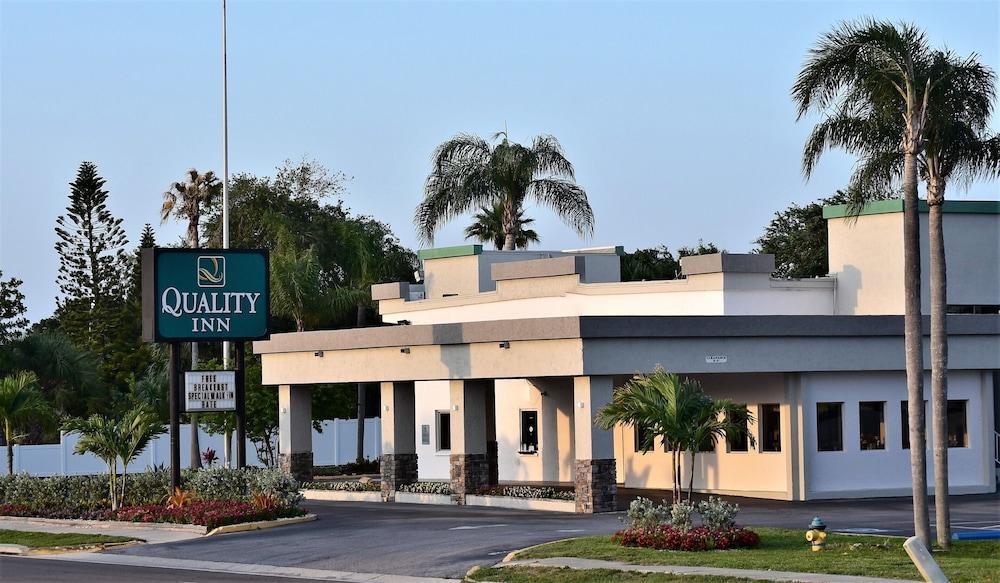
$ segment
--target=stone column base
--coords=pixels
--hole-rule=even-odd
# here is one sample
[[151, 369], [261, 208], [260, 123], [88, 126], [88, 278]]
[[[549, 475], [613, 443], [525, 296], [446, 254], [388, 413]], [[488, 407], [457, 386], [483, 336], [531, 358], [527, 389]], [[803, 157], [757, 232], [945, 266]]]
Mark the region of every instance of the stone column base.
[[298, 452], [287, 454], [283, 453], [279, 455], [279, 467], [284, 471], [291, 474], [297, 481], [302, 482], [312, 481], [313, 477], [313, 463], [314, 459], [313, 452], [309, 451], [307, 452]]
[[450, 458], [450, 473], [452, 494], [451, 499], [459, 504], [464, 504], [466, 494], [474, 494], [488, 483], [489, 471], [486, 454], [452, 454]]
[[576, 512], [581, 513], [611, 512], [616, 510], [617, 485], [616, 480], [616, 464], [615, 459], [588, 459], [586, 460], [575, 460], [574, 475]]
[[492, 486], [497, 486], [499, 479], [498, 441], [492, 440], [487, 442], [487, 456], [488, 470], [487, 485]]
[[417, 482], [418, 478], [418, 455], [414, 454], [384, 454], [380, 457], [381, 489], [383, 501], [392, 503], [395, 499], [395, 494], [401, 485]]

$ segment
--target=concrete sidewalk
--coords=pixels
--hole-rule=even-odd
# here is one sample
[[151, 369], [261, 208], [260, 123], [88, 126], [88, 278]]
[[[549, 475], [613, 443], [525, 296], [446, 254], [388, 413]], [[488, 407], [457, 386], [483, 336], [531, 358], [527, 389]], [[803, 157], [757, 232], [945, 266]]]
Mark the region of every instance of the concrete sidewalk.
[[535, 567], [562, 567], [574, 569], [604, 569], [643, 573], [659, 573], [685, 575], [722, 576], [757, 580], [814, 583], [900, 583], [907, 580], [813, 573], [804, 573], [691, 566], [648, 566], [612, 561], [576, 558], [557, 558], [518, 560], [500, 563], [498, 567], [520, 566]]
[[[127, 523], [117, 522], [112, 525], [105, 526], [90, 524], [82, 524], [78, 521], [40, 521], [27, 518], [23, 519], [4, 517], [0, 522], [0, 529], [52, 533], [71, 533], [131, 537], [144, 540], [148, 543], [157, 543], [176, 542], [203, 537], [201, 533], [187, 531], [182, 528], [173, 528], [161, 526], [153, 527], [139, 523]], [[185, 525], [176, 525], [180, 527]]]

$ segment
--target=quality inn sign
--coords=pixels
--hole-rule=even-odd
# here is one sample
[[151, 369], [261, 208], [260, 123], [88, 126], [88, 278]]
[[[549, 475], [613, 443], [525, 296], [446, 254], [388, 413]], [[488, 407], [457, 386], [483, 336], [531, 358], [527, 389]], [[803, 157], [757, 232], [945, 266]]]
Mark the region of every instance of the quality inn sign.
[[143, 337], [145, 341], [165, 342], [213, 340], [255, 340], [269, 338], [269, 294], [268, 257], [266, 251], [207, 249], [156, 249], [142, 249], [143, 299]]

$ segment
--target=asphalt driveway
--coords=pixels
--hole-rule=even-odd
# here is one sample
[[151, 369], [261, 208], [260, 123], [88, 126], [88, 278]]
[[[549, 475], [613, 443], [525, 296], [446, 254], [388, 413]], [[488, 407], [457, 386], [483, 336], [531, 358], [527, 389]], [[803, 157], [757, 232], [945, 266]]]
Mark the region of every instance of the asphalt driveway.
[[[575, 536], [609, 534], [621, 527], [621, 513], [590, 515], [520, 511], [490, 508], [366, 503], [308, 502], [305, 507], [319, 516], [319, 521], [274, 529], [129, 548], [109, 552], [136, 555], [373, 573], [444, 577], [460, 577], [470, 566], [496, 563], [509, 551], [535, 544]], [[777, 526], [804, 529], [813, 516], [820, 515], [834, 531], [896, 535], [912, 534], [912, 508], [907, 498], [822, 501], [794, 503], [751, 499], [738, 500], [742, 507], [740, 522], [750, 526]], [[1000, 525], [1000, 495], [956, 496], [952, 504], [952, 517], [956, 530]], [[644, 492], [622, 491], [623, 499]], [[662, 499], [663, 493], [644, 493]]]

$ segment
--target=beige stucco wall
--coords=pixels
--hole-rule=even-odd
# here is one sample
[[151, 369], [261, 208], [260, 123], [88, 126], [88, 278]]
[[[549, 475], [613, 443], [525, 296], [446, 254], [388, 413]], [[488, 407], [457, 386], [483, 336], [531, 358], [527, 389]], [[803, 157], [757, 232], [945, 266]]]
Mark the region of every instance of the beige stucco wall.
[[[546, 482], [572, 482], [573, 454], [573, 427], [572, 386], [568, 379], [551, 380], [539, 379], [510, 379], [495, 381], [496, 420], [498, 451], [499, 477], [501, 481]], [[539, 448], [536, 454], [520, 454], [520, 413], [524, 410], [538, 411], [539, 437]]]
[[[784, 374], [756, 374], [752, 375], [692, 375], [702, 382], [706, 392], [716, 398], [728, 398], [740, 403], [746, 403], [756, 419], [759, 415], [758, 406], [763, 403], [777, 403], [781, 404], [782, 438], [781, 452], [761, 452], [757, 423], [751, 423], [750, 430], [757, 437], [758, 447], [747, 452], [726, 452], [725, 442], [718, 443], [714, 452], [701, 452], [696, 457], [694, 486], [696, 490], [738, 494], [777, 499], [793, 499], [792, 482], [789, 469], [793, 437], [790, 423], [791, 407], [787, 400]], [[627, 487], [671, 489], [673, 481], [671, 456], [660, 447], [647, 453], [635, 452], [634, 430], [630, 427], [618, 427], [615, 432], [616, 441], [621, 442], [617, 460]], [[690, 474], [689, 456], [685, 455], [682, 467], [682, 477], [685, 487]]]

